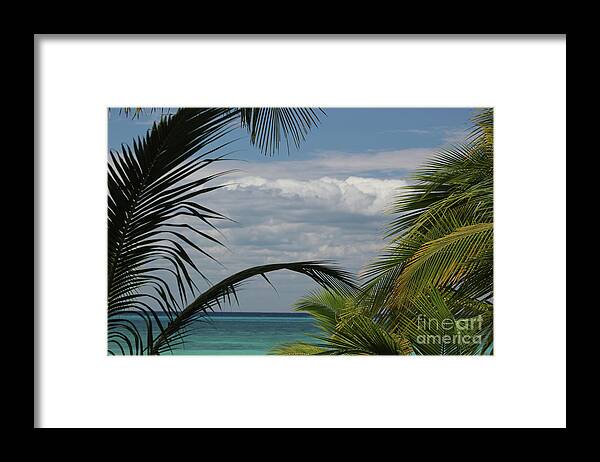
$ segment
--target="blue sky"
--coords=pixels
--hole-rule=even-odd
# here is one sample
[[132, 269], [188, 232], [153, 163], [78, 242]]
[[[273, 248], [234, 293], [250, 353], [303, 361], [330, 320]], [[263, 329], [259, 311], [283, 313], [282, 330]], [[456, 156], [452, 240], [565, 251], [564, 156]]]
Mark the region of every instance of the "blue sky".
[[[321, 123], [318, 129], [311, 132], [299, 151], [291, 149], [290, 155], [309, 156], [316, 151], [338, 151], [359, 153], [371, 150], [388, 150], [423, 147], [430, 148], [439, 146], [454, 134], [462, 131], [468, 127], [468, 120], [474, 109], [462, 108], [404, 108], [400, 109], [392, 108], [330, 108], [325, 110], [327, 116], [321, 116]], [[130, 140], [134, 136], [144, 133], [154, 119], [158, 119], [159, 113], [144, 115], [132, 120], [118, 115], [118, 110], [114, 110], [109, 119], [109, 148], [114, 149], [119, 147], [121, 142]], [[261, 154], [247, 143], [241, 143], [236, 147], [241, 150], [235, 156], [248, 160], [254, 160]], [[287, 151], [283, 150], [279, 157], [287, 157]]]
[[[311, 131], [299, 150], [291, 147], [289, 156], [285, 147], [276, 157], [266, 157], [251, 146], [240, 129], [231, 138], [242, 138], [220, 153], [231, 152], [231, 159], [220, 166], [221, 170], [234, 168], [240, 171], [222, 178], [217, 184], [228, 184], [226, 188], [212, 192], [202, 198], [203, 204], [234, 219], [238, 223], [226, 223], [220, 227], [229, 250], [206, 243], [198, 243], [226, 267], [220, 267], [200, 255], [196, 256], [198, 266], [214, 282], [244, 268], [269, 263], [319, 259], [331, 259], [350, 271], [357, 272], [384, 246], [383, 231], [391, 216], [383, 213], [401, 186], [408, 184], [410, 174], [440, 147], [463, 139], [474, 111], [466, 108], [390, 109], [371, 109], [339, 108], [326, 110], [319, 127]], [[283, 271], [270, 277], [277, 289], [277, 293], [261, 279], [248, 283], [240, 294], [240, 304], [226, 309], [232, 311], [290, 311], [296, 299], [317, 288], [308, 278]], [[108, 123], [108, 147], [117, 150], [121, 143], [130, 143], [134, 137], [145, 133], [159, 113], [144, 115], [133, 120], [119, 115], [117, 110], [111, 110]]]

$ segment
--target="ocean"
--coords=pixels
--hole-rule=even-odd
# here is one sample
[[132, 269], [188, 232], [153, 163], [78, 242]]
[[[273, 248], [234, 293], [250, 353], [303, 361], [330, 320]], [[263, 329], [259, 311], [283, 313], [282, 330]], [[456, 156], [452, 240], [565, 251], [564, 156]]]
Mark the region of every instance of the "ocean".
[[[194, 323], [192, 329], [192, 334], [185, 339], [185, 346], [174, 349], [172, 354], [179, 355], [264, 355], [269, 353], [271, 349], [285, 343], [299, 342], [316, 343], [317, 341], [308, 335], [322, 333], [315, 325], [313, 318], [303, 313], [252, 313], [230, 312], [215, 312]], [[140, 325], [140, 331], [146, 330]]]

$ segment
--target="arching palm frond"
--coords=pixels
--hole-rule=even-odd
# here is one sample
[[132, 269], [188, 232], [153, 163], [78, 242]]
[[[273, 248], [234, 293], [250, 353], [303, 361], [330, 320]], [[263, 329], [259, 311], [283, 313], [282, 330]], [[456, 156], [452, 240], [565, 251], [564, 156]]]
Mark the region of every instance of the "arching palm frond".
[[350, 273], [329, 265], [325, 262], [309, 261], [303, 262], [273, 264], [254, 267], [244, 270], [226, 278], [213, 286], [198, 297], [182, 311], [178, 315], [164, 330], [151, 345], [150, 354], [159, 354], [167, 351], [176, 340], [188, 334], [190, 330], [186, 331], [198, 317], [222, 303], [231, 302], [232, 297], [237, 300], [236, 288], [243, 282], [255, 276], [261, 276], [269, 282], [266, 274], [274, 271], [287, 270], [306, 275], [325, 288], [328, 293], [344, 295], [356, 289], [356, 285]]

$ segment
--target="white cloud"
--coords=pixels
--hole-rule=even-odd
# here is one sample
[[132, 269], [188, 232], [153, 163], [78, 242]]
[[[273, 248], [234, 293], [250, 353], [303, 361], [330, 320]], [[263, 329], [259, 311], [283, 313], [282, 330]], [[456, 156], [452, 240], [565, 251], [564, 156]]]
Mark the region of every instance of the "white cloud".
[[[341, 267], [356, 274], [380, 252], [385, 243], [383, 235], [390, 216], [382, 213], [391, 203], [399, 187], [408, 185], [410, 172], [434, 152], [430, 148], [390, 151], [370, 151], [358, 153], [321, 152], [305, 157], [256, 158], [249, 162], [227, 160], [198, 171], [198, 177], [229, 169], [241, 170], [202, 187], [220, 184], [228, 186], [199, 197], [197, 202], [236, 220], [215, 222], [224, 235], [219, 236], [208, 228], [191, 220], [204, 231], [222, 240], [228, 246], [228, 250], [213, 245], [210, 241], [202, 242], [201, 247], [219, 260], [226, 268], [218, 266], [197, 252], [191, 251], [194, 259], [209, 279], [215, 282], [235, 272], [252, 266], [270, 263], [310, 260], [332, 260]], [[244, 290], [241, 298], [243, 309], [251, 311], [284, 310], [317, 285], [309, 279], [286, 271], [269, 276], [278, 290], [279, 296], [260, 278], [247, 285], [252, 290]]]
[[251, 189], [269, 192], [276, 196], [287, 198], [297, 198], [303, 201], [303, 206], [314, 205], [338, 211], [342, 210], [347, 212], [365, 215], [374, 215], [382, 213], [397, 192], [399, 187], [406, 186], [407, 182], [403, 180], [370, 178], [350, 176], [344, 180], [328, 177], [306, 180], [290, 179], [276, 179], [272, 180], [257, 176], [247, 176], [237, 179], [235, 183], [226, 186], [228, 190]]
[[199, 172], [199, 176], [227, 169], [237, 169], [237, 173], [230, 175], [226, 178], [238, 178], [242, 176], [256, 176], [268, 179], [290, 178], [306, 180], [324, 177], [344, 178], [350, 176], [381, 176], [381, 173], [399, 178], [404, 176], [432, 156], [435, 150], [426, 148], [407, 149], [354, 153], [348, 153], [336, 151], [319, 152], [301, 160], [293, 159], [282, 156], [275, 158], [258, 158], [250, 162], [237, 161], [232, 159], [214, 164], [210, 167]]

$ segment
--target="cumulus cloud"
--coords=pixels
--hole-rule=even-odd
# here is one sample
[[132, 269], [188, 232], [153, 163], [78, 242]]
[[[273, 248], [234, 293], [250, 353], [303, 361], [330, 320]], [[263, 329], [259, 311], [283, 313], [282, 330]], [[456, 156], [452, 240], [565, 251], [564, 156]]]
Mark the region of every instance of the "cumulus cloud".
[[[209, 229], [201, 229], [228, 244], [228, 250], [205, 241], [201, 247], [220, 261], [224, 266], [218, 266], [202, 255], [189, 249], [199, 267], [210, 280], [215, 282], [233, 273], [252, 266], [272, 263], [309, 260], [330, 260], [349, 271], [357, 274], [383, 247], [382, 231], [388, 219], [380, 210], [387, 207], [397, 188], [406, 184], [405, 180], [355, 176], [337, 178], [328, 176], [312, 179], [299, 179], [302, 173], [290, 171], [286, 178], [271, 178], [260, 176], [240, 176], [225, 188], [209, 193], [204, 199], [206, 205], [236, 220], [235, 222], [225, 221], [219, 224], [223, 236], [218, 235]], [[308, 278], [287, 272], [270, 275], [277, 292], [259, 278], [245, 285], [246, 289], [240, 296], [241, 306], [232, 309], [248, 311], [286, 310], [300, 297], [317, 288], [316, 284]], [[298, 173], [297, 177], [291, 177], [291, 173]]]
[[[200, 176], [232, 168], [241, 170], [221, 178], [213, 184], [227, 184], [224, 188], [199, 196], [198, 202], [235, 220], [215, 223], [221, 231], [222, 236], [207, 227], [201, 230], [225, 242], [229, 249], [216, 246], [209, 241], [200, 243], [203, 249], [219, 260], [225, 267], [219, 266], [204, 256], [190, 249], [194, 259], [205, 275], [214, 282], [248, 267], [270, 263], [309, 260], [333, 260], [341, 267], [356, 274], [378, 254], [385, 245], [383, 238], [385, 227], [390, 217], [382, 213], [389, 206], [401, 187], [409, 184], [408, 176], [412, 170], [433, 152], [428, 149], [409, 149], [396, 151], [382, 151], [357, 153], [323, 152], [300, 158], [257, 158], [250, 162], [228, 161], [211, 166], [212, 171], [202, 170]], [[234, 308], [247, 311], [288, 310], [298, 298], [317, 288], [316, 284], [308, 278], [288, 272], [273, 274], [270, 278], [277, 288], [277, 293], [261, 278], [249, 283], [240, 298], [242, 306]]]
[[400, 187], [406, 186], [407, 182], [403, 180], [358, 177], [352, 176], [342, 180], [325, 176], [317, 179], [303, 180], [289, 178], [272, 180], [257, 176], [246, 176], [237, 179], [235, 183], [228, 185], [227, 189], [234, 191], [236, 190], [255, 189], [268, 192], [286, 198], [296, 198], [302, 201], [305, 205], [312, 204], [320, 207], [365, 215], [371, 215], [380, 214], [389, 203]]

